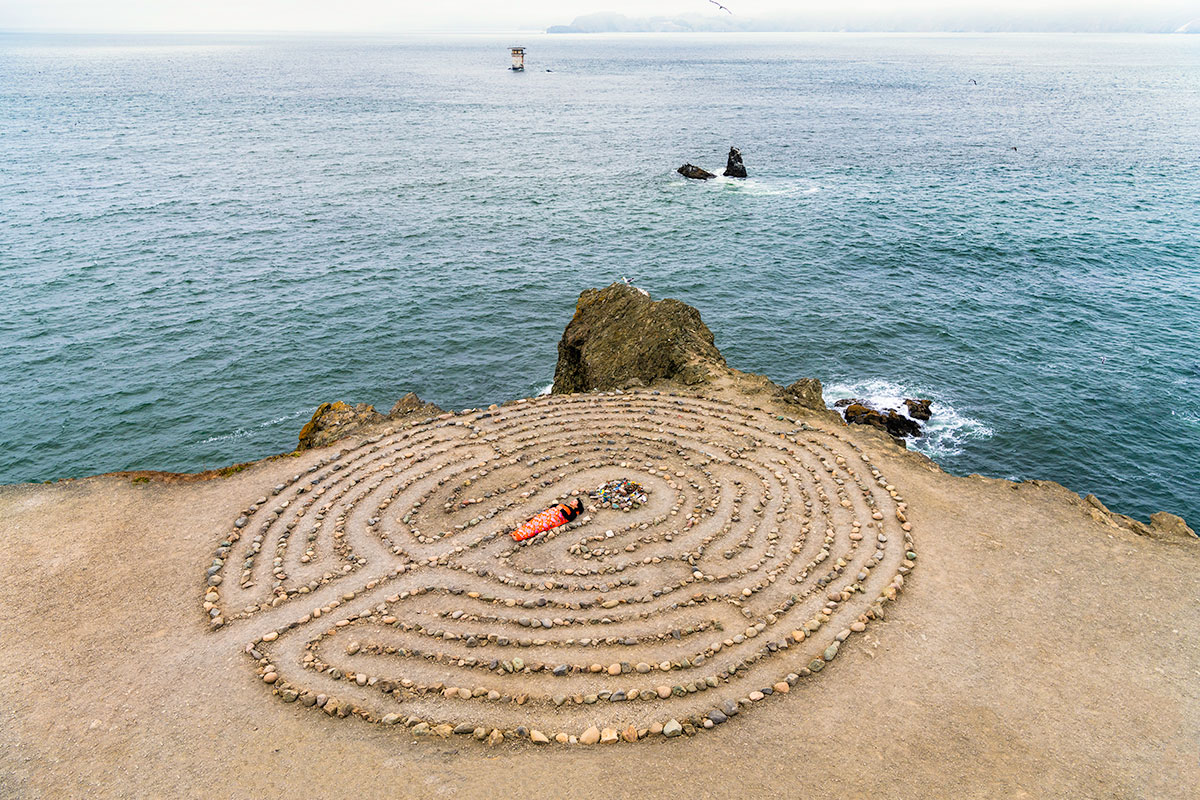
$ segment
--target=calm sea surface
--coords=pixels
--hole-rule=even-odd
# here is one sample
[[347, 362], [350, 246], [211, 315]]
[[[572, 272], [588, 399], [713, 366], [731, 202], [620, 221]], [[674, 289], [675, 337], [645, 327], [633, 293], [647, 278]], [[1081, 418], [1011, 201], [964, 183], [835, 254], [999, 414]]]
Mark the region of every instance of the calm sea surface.
[[[656, 297], [673, 296], [699, 307], [732, 365], [784, 382], [815, 375], [837, 396], [931, 396], [938, 416], [922, 448], [952, 472], [1056, 480], [1139, 517], [1161, 509], [1200, 519], [1200, 36], [835, 35], [305, 38], [0, 37], [0, 482], [33, 481], [133, 468], [199, 470], [288, 450], [316, 403], [337, 398], [388, 406], [408, 389], [446, 407], [469, 407], [538, 392], [552, 380], [558, 338], [580, 290], [628, 276]], [[744, 149], [749, 181], [684, 182], [673, 170], [686, 160], [718, 169], [730, 144]], [[527, 73], [508, 73], [508, 44], [529, 46]]]

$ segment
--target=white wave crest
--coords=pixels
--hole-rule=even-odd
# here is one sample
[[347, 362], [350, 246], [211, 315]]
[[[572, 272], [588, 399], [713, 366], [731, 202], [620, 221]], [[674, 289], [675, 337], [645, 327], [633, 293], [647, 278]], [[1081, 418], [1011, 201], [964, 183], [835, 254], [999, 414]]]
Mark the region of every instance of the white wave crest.
[[204, 444], [241, 439], [253, 435], [255, 431], [271, 427], [301, 416], [307, 412], [302, 409], [258, 424], [253, 428], [248, 429], [243, 427], [237, 429], [229, 433], [212, 436], [191, 444]]

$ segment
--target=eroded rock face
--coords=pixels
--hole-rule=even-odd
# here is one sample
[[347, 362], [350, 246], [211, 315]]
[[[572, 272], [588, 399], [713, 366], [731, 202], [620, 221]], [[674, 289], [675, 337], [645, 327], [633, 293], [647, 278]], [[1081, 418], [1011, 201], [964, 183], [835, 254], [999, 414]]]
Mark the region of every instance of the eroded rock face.
[[297, 451], [325, 446], [348, 436], [375, 428], [389, 421], [416, 415], [430, 416], [442, 413], [442, 409], [433, 404], [423, 402], [416, 394], [410, 392], [400, 399], [386, 416], [380, 413], [371, 405], [365, 403], [353, 405], [340, 401], [320, 404], [309, 421], [300, 431]]
[[747, 172], [743, 163], [741, 152], [736, 148], [731, 147], [727, 159], [727, 165], [723, 174], [728, 177], [747, 178]]
[[800, 405], [813, 410], [822, 410], [826, 408], [823, 398], [823, 387], [819, 380], [812, 378], [803, 378], [793, 383], [785, 388], [785, 394], [789, 396]]
[[654, 301], [644, 292], [621, 283], [615, 283], [601, 290], [587, 289], [578, 298], [575, 314], [561, 338], [553, 388], [555, 394], [622, 388], [649, 384], [657, 380], [671, 380], [687, 385], [705, 383], [716, 373], [727, 371], [725, 360], [714, 344], [714, 338], [695, 308], [674, 299]]
[[697, 166], [687, 163], [680, 167], [677, 172], [687, 178], [699, 180], [705, 180], [714, 179], [716, 175]]
[[341, 401], [330, 403], [323, 403], [317, 408], [309, 422], [301, 429], [297, 450], [300, 451], [328, 444], [359, 429], [382, 422], [387, 419], [369, 404], [360, 404], [353, 406]]
[[1179, 516], [1166, 512], [1158, 512], [1151, 515], [1149, 528], [1157, 535], [1168, 537], [1176, 537], [1188, 539], [1197, 539], [1197, 533]]

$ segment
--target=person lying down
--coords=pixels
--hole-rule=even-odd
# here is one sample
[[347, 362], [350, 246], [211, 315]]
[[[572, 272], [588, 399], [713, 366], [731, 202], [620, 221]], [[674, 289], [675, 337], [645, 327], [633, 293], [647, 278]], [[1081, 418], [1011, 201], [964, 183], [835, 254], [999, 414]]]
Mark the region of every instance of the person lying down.
[[517, 542], [525, 541], [545, 532], [567, 524], [577, 518], [584, 508], [582, 499], [577, 498], [567, 503], [560, 503], [538, 514], [512, 531], [511, 536]]

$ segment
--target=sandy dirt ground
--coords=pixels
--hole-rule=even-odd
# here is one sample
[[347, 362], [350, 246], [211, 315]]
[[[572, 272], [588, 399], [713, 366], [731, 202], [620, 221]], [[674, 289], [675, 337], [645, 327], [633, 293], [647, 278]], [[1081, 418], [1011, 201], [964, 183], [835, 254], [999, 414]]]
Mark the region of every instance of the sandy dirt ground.
[[[919, 558], [898, 598], [860, 634], [849, 637], [828, 667], [714, 729], [672, 738], [651, 734], [634, 743], [534, 745], [521, 739], [490, 746], [465, 735], [415, 737], [405, 726], [338, 718], [273, 696], [244, 649], [265, 629], [297, 615], [296, 601], [237, 618], [213, 629], [203, 608], [206, 568], [232, 520], [263, 494], [337, 453], [338, 446], [262, 462], [222, 479], [138, 482], [121, 475], [0, 490], [0, 797], [525, 797], [1196, 798], [1200, 773], [1200, 543], [1149, 539], [1095, 520], [1073, 494], [1055, 485], [947, 476], [875, 433], [812, 417], [816, 431], [833, 430], [899, 488]], [[594, 707], [531, 705], [478, 705], [499, 725], [555, 725], [578, 734]], [[479, 558], [569, 563], [566, 534], [545, 547], [508, 554], [502, 536], [479, 545]], [[408, 542], [402, 560], [414, 565], [487, 527], [479, 524], [443, 542]], [[524, 680], [535, 695], [551, 692], [553, 677], [540, 674], [495, 678]], [[328, 592], [341, 593], [387, 555], [363, 545], [372, 562]], [[247, 594], [270, 583], [268, 551]], [[625, 703], [612, 715], [621, 722], [654, 704]], [[449, 702], [438, 696], [409, 704], [432, 715]], [[703, 705], [691, 695], [666, 702], [691, 714]], [[714, 481], [734, 474], [735, 465], [713, 462]], [[294, 662], [285, 676], [299, 686], [309, 677]], [[898, 564], [890, 549], [879, 569], [893, 575]], [[745, 552], [773, 552], [771, 543], [753, 541]], [[370, 524], [351, 513], [346, 526], [354, 530]], [[227, 569], [224, 590], [235, 591], [236, 573]], [[796, 669], [784, 655], [774, 670]], [[749, 684], [721, 695], [741, 698]], [[425, 675], [428, 662], [409, 667]]]

